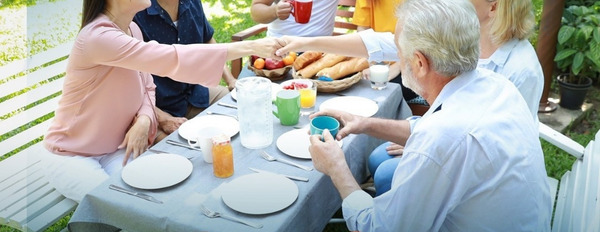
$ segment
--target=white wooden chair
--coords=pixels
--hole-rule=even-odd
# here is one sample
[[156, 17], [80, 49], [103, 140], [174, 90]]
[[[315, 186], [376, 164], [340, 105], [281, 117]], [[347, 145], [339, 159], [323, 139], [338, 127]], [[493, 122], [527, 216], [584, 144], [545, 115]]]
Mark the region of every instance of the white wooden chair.
[[43, 231], [76, 208], [77, 203], [64, 197], [48, 184], [48, 180], [43, 174], [39, 155], [42, 148], [41, 140], [49, 125], [58, 104], [58, 100], [61, 93], [68, 55], [73, 43], [67, 43], [23, 60], [13, 62], [0, 68], [0, 135], [4, 137], [0, 142], [0, 214], [0, 225], [6, 225], [24, 231]]
[[558, 196], [557, 195], [552, 225], [552, 231], [600, 231], [600, 178], [600, 138], [600, 131], [596, 133], [595, 139], [588, 144], [585, 148], [563, 135], [540, 123], [540, 137], [546, 140], [560, 148], [577, 157], [570, 171], [567, 171], [562, 177], [557, 187], [558, 181], [552, 178], [548, 178], [552, 188], [553, 183], [554, 185], [552, 190], [555, 195], [558, 186]]

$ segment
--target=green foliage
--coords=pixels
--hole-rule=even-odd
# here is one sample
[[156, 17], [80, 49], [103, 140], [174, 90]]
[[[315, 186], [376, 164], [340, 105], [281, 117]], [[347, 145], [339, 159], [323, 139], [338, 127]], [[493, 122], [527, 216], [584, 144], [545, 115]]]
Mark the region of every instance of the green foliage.
[[[257, 23], [253, 21], [250, 15], [250, 7], [252, 0], [233, 1], [229, 0], [203, 0], [204, 10], [211, 25], [215, 30], [213, 37], [218, 43], [226, 43], [231, 42], [232, 35], [243, 30], [251, 27], [257, 24]], [[249, 38], [251, 40], [265, 37], [266, 33], [264, 32]], [[220, 84], [226, 86], [227, 84], [222, 80]], [[244, 58], [245, 61], [248, 58]]]
[[0, 6], [7, 7], [11, 7], [23, 5], [31, 5], [35, 4], [37, 0], [0, 0]]
[[[0, 8], [9, 7], [16, 7], [25, 5], [29, 6], [30, 5], [34, 5], [39, 1], [37, 0], [0, 0]], [[55, 0], [48, 0], [51, 2], [57, 1]]]
[[215, 31], [213, 36], [216, 41], [220, 43], [226, 43], [231, 41], [231, 36], [236, 33], [248, 28], [256, 24], [251, 18], [250, 11], [251, 0], [234, 1], [228, 0], [203, 0], [203, 4], [208, 7], [204, 9], [208, 17], [209, 22]]
[[546, 166], [547, 176], [560, 180], [562, 176], [566, 171], [571, 169], [571, 167], [575, 160], [575, 157], [567, 153], [555, 146], [543, 140], [540, 140], [542, 145], [544, 155], [544, 159]]
[[529, 40], [533, 46], [534, 47], [538, 46], [537, 45], [538, 39], [538, 34], [539, 30], [540, 22], [543, 6], [543, 1], [545, 0], [533, 0], [533, 4], [535, 20], [536, 24], [534, 31], [530, 37], [529, 36]]
[[0, 232], [18, 232], [21, 231], [8, 226], [0, 225]]
[[584, 76], [593, 78], [597, 77], [600, 72], [600, 2], [597, 2], [590, 7], [572, 5], [565, 9], [562, 20], [562, 25], [559, 31], [558, 36], [557, 54], [554, 59], [557, 65], [558, 69], [565, 73], [570, 73], [566, 81], [570, 83], [580, 83]]
[[597, 0], [568, 0], [565, 5], [568, 6], [576, 5], [579, 6], [590, 6], [595, 5], [593, 4], [597, 2]]

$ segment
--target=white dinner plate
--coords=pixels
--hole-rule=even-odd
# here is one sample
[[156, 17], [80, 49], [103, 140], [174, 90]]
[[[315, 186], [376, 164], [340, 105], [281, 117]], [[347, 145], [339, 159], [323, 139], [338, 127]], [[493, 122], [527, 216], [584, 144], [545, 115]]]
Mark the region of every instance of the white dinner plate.
[[313, 83], [311, 80], [307, 79], [291, 79], [293, 80], [288, 80], [281, 83], [280, 85], [282, 89], [286, 86], [288, 86], [292, 84], [293, 82], [302, 83], [306, 84], [308, 87], [312, 87]]
[[[272, 101], [275, 101], [277, 94], [281, 89], [281, 88], [280, 84], [275, 83], [271, 83], [272, 91]], [[236, 102], [237, 100], [237, 91], [235, 87], [231, 92], [231, 96]]]
[[243, 213], [256, 215], [273, 213], [286, 208], [296, 201], [299, 191], [297, 186], [294, 182], [283, 176], [269, 173], [255, 173], [239, 177], [226, 184], [222, 194], [222, 200], [227, 206], [236, 211]]
[[189, 177], [193, 169], [193, 165], [187, 158], [180, 155], [174, 154], [161, 153], [159, 154], [154, 154], [141, 156], [135, 159], [124, 167], [123, 167], [121, 175], [123, 181], [130, 186], [141, 189], [158, 189], [168, 187], [179, 183]]
[[185, 122], [179, 127], [178, 131], [179, 135], [185, 139], [192, 141], [196, 141], [196, 137], [200, 131], [201, 132], [203, 128], [210, 127], [216, 127], [222, 129], [226, 136], [232, 137], [239, 132], [239, 122], [234, 118], [229, 116], [219, 115], [204, 115], [197, 117], [193, 118]]
[[376, 102], [372, 100], [363, 97], [353, 96], [343, 96], [339, 97], [335, 97], [327, 100], [322, 103], [319, 107], [320, 110], [329, 109], [338, 110], [350, 113], [356, 115], [366, 117], [370, 117], [376, 114], [379, 108]]
[[[308, 134], [307, 129], [294, 129], [283, 134], [278, 138], [276, 144], [279, 150], [287, 155], [298, 158], [305, 159], [312, 159], [308, 149], [310, 145], [309, 139], [310, 135]], [[337, 141], [341, 148], [342, 144], [343, 146], [343, 141], [339, 140], [341, 141]]]

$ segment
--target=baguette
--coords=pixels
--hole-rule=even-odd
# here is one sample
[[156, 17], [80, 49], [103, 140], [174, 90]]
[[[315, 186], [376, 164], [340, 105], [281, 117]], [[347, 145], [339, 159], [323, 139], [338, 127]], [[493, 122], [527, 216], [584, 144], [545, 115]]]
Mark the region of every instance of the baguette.
[[363, 70], [369, 67], [369, 63], [368, 63], [366, 58], [361, 58], [355, 57], [344, 61], [340, 62], [333, 66], [328, 68], [323, 69], [317, 73], [317, 76], [324, 76], [329, 77], [335, 80], [342, 78], [350, 74], [358, 72]]
[[339, 55], [331, 54], [326, 54], [320, 59], [310, 64], [298, 72], [301, 77], [306, 78], [311, 78], [317, 74], [317, 72], [325, 68], [331, 67], [332, 66], [346, 59], [347, 57]]
[[296, 59], [293, 64], [294, 69], [296, 70], [300, 70], [304, 68], [313, 62], [321, 58], [322, 57], [322, 53], [321, 52], [311, 51], [306, 51], [296, 58]]

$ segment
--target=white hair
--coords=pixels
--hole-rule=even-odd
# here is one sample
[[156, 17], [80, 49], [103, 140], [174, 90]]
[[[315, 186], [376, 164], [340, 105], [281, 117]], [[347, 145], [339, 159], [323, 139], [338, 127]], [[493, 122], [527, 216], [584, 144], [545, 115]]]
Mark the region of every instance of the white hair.
[[413, 54], [418, 51], [424, 54], [430, 61], [433, 70], [445, 76], [455, 76], [476, 69], [479, 55], [479, 38], [480, 34], [478, 18], [472, 3], [468, 0], [407, 0], [397, 8], [396, 15], [402, 29], [397, 41], [401, 49], [403, 58], [407, 60], [413, 60]]

